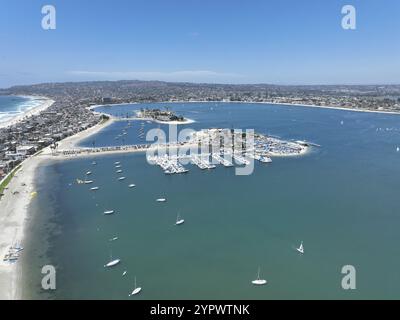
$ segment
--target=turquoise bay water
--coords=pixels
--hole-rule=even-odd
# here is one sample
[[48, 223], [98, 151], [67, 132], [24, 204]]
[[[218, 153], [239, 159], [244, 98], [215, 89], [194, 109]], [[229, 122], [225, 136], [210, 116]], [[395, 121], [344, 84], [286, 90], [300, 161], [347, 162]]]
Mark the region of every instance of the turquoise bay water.
[[[275, 158], [270, 166], [256, 163], [255, 172], [249, 176], [235, 176], [234, 169], [221, 167], [211, 171], [204, 171], [189, 165], [190, 173], [179, 176], [165, 176], [158, 167], [148, 165], [143, 153], [112, 155], [50, 163], [38, 170], [38, 194], [31, 206], [31, 221], [24, 256], [23, 293], [24, 298], [81, 299], [126, 299], [134, 284], [134, 275], [144, 291], [133, 299], [322, 299], [398, 298], [400, 294], [399, 209], [400, 153], [395, 150], [400, 144], [400, 116], [393, 115], [275, 105], [206, 103], [168, 104], [176, 112], [197, 121], [186, 126], [194, 129], [216, 127], [250, 128], [287, 139], [305, 139], [322, 145], [303, 157]], [[123, 121], [113, 124], [95, 136], [83, 141], [82, 145], [92, 146], [138, 143], [139, 122], [134, 122], [123, 142], [115, 138], [127, 124]], [[45, 264], [55, 265], [57, 272], [57, 290], [50, 293], [40, 290], [41, 268]], [[350, 264], [357, 269], [357, 290], [349, 292], [341, 289], [341, 267]], [[122, 116], [143, 105], [101, 107], [102, 111]], [[87, 170], [93, 171], [94, 185], [78, 185], [74, 179], [83, 178]], [[268, 284], [262, 287], [251, 286], [259, 267]], [[117, 181], [114, 161], [121, 161], [126, 181]], [[122, 259], [121, 264], [111, 270], [102, 266], [109, 261], [111, 251], [113, 257]], [[185, 220], [184, 226], [175, 228], [174, 224], [178, 211]], [[293, 249], [303, 240], [306, 253], [302, 257]], [[118, 213], [113, 216], [104, 216], [102, 211], [111, 209]], [[167, 197], [168, 203], [155, 203], [158, 197]], [[96, 194], [88, 190], [92, 186], [100, 186]], [[146, 130], [159, 125], [145, 123]], [[137, 188], [129, 189], [129, 183], [135, 183]], [[108, 241], [115, 236], [120, 237], [116, 242]], [[163, 104], [146, 105], [154, 108]], [[90, 165], [94, 159], [98, 166]]]
[[9, 120], [23, 113], [24, 112], [37, 106], [41, 103], [40, 100], [26, 97], [14, 96], [0, 96], [0, 124]]

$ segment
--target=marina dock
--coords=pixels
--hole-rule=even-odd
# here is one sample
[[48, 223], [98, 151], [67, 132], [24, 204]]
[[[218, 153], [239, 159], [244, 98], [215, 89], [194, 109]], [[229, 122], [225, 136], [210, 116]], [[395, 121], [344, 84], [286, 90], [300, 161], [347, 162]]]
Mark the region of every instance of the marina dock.
[[[142, 152], [154, 151], [152, 155], [147, 155], [147, 163], [159, 166], [163, 171], [167, 175], [188, 173], [190, 171], [184, 165], [189, 164], [196, 165], [200, 170], [214, 169], [219, 164], [225, 167], [244, 166], [250, 165], [252, 161], [258, 161], [262, 163], [272, 163], [271, 156], [301, 155], [311, 144], [303, 141], [295, 141], [297, 142], [286, 141], [273, 137], [252, 133], [248, 135], [240, 133], [236, 133], [228, 129], [203, 129], [193, 133], [190, 139], [182, 142], [151, 144], [139, 144], [119, 146], [114, 146], [90, 148], [77, 148], [60, 150], [56, 149], [51, 151], [51, 155], [55, 157], [95, 156], [110, 153], [119, 153]], [[190, 149], [191, 154], [185, 154]], [[232, 144], [235, 139], [236, 144]]]

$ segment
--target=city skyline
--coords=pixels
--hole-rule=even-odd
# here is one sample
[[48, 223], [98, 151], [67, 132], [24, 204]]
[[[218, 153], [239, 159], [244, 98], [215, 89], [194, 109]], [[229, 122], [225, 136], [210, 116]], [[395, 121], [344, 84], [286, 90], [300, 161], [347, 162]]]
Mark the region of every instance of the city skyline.
[[[110, 80], [157, 80], [174, 82], [241, 83], [267, 83], [283, 85], [350, 84], [397, 84], [400, 72], [400, 45], [394, 40], [400, 24], [396, 17], [400, 4], [394, 1], [387, 1], [383, 4], [375, 1], [331, 1], [323, 5], [314, 0], [299, 4], [293, 1], [254, 1], [245, 6], [236, 1], [184, 1], [115, 1], [111, 4], [101, 1], [94, 6], [90, 3], [55, 1], [48, 3], [56, 8], [57, 26], [55, 30], [43, 30], [41, 26], [43, 2], [34, 0], [30, 2], [16, 1], [3, 6], [0, 16], [0, 37], [5, 44], [0, 55], [0, 88], [16, 85], [49, 82]], [[344, 30], [341, 25], [342, 6], [352, 4], [356, 9], [357, 26], [355, 30]]]

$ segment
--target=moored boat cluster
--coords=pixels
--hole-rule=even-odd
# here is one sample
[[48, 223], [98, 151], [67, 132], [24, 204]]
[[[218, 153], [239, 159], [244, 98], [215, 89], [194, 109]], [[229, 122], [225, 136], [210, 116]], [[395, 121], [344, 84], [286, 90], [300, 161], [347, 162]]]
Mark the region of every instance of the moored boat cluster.
[[300, 155], [306, 151], [310, 144], [303, 141], [287, 141], [272, 137], [259, 134], [236, 132], [230, 129], [205, 129], [191, 133], [191, 137], [184, 143], [193, 147], [190, 154], [182, 153], [177, 148], [168, 150], [164, 145], [160, 145], [160, 150], [163, 154], [153, 155], [148, 155], [147, 159], [150, 164], [154, 164], [160, 166], [165, 174], [178, 174], [190, 171], [183, 166], [185, 164], [193, 164], [202, 170], [209, 169], [214, 169], [219, 163], [225, 167], [244, 166], [250, 165], [252, 161], [256, 160], [262, 163], [272, 163], [271, 156], [285, 156]]

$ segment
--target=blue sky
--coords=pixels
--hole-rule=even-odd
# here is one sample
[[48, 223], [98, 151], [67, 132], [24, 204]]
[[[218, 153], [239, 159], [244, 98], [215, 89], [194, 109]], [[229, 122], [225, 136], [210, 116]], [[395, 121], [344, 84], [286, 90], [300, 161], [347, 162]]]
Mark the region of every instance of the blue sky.
[[[223, 0], [96, 0], [45, 0], [0, 0], [0, 87], [41, 82], [133, 79], [225, 83], [323, 84], [367, 84], [400, 83], [400, 1], [396, 0]], [[44, 31], [41, 27], [41, 7], [47, 4], [55, 5], [57, 14], [57, 29]], [[344, 30], [341, 26], [341, 7], [347, 4], [354, 5], [357, 11], [357, 30]]]

